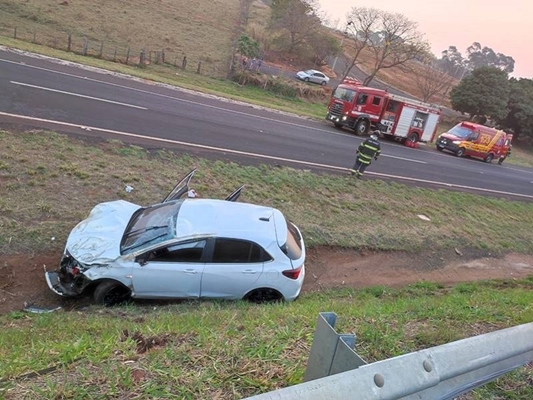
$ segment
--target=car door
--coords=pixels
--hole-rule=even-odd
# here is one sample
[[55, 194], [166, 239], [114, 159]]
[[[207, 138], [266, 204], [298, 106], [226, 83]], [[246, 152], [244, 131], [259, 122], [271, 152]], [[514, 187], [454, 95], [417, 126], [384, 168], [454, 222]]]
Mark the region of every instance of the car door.
[[240, 299], [251, 289], [261, 276], [263, 272], [264, 261], [272, 258], [259, 246], [253, 242], [239, 239], [216, 238], [212, 240], [210, 245], [211, 251], [211, 255], [206, 263], [202, 279], [200, 297], [209, 298]]
[[133, 290], [135, 297], [142, 298], [198, 298], [200, 294], [200, 287], [205, 264], [203, 260], [207, 242], [206, 238], [167, 245], [154, 249], [137, 257], [138, 262], [132, 273]]
[[312, 82], [317, 83], [319, 84], [323, 82], [324, 78], [324, 75], [320, 73], [316, 72], [312, 75], [311, 81], [312, 79]]

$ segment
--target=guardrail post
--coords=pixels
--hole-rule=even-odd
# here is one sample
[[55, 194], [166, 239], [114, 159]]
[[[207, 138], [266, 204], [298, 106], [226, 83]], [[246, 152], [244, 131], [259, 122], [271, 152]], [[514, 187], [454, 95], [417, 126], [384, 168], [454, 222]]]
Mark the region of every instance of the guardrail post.
[[329, 312], [322, 312], [319, 315], [312, 345], [305, 374], [303, 378], [304, 382], [325, 377], [331, 375], [354, 369], [367, 363], [354, 352], [356, 338], [354, 334], [337, 334], [334, 328], [337, 317], [335, 313]]

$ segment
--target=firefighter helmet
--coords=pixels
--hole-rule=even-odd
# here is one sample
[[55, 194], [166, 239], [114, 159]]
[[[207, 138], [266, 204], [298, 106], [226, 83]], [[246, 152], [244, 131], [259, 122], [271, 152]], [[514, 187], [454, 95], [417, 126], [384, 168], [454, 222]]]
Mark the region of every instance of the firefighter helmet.
[[378, 136], [380, 133], [380, 131], [378, 130], [374, 130], [370, 136], [372, 139], [377, 140], [378, 140]]

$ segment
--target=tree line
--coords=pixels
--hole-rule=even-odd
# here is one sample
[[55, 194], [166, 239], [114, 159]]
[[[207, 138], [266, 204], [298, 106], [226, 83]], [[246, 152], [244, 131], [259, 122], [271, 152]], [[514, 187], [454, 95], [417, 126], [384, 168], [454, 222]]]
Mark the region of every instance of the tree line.
[[[368, 86], [382, 69], [397, 68], [411, 70], [424, 101], [429, 101], [438, 93], [449, 93], [453, 109], [469, 114], [471, 118], [483, 116], [514, 132], [516, 137], [521, 136], [533, 140], [533, 80], [508, 78], [508, 74], [513, 72], [515, 60], [511, 57], [475, 42], [467, 48], [465, 56], [453, 45], [443, 51], [439, 59], [431, 53], [429, 44], [418, 30], [417, 24], [399, 13], [394, 13], [369, 7], [353, 7], [347, 16], [347, 22], [341, 31], [342, 37], [335, 36], [332, 30], [324, 25], [327, 16], [321, 15], [316, 0], [268, 0], [271, 10], [271, 18], [268, 25], [270, 43], [265, 43], [265, 38], [244, 34], [238, 39], [239, 53], [249, 57], [259, 57], [264, 48], [272, 46], [291, 55], [311, 61], [315, 64], [325, 65], [330, 56], [342, 56], [342, 78], [348, 77], [353, 68], [360, 65], [363, 52], [366, 60], [370, 59], [370, 68], [367, 61], [367, 76], [363, 83]], [[249, 9], [249, 0], [241, 0]], [[458, 79], [460, 84], [451, 88]]]

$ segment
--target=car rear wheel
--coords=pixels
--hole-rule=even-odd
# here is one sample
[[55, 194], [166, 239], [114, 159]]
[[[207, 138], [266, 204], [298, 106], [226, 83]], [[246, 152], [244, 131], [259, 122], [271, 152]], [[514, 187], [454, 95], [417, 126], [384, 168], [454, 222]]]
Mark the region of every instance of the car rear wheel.
[[258, 303], [277, 302], [283, 300], [283, 296], [276, 290], [269, 288], [263, 288], [259, 289], [256, 289], [249, 293], [245, 296], [244, 300], [254, 303]]
[[101, 282], [96, 288], [94, 294], [94, 299], [97, 304], [103, 305], [107, 307], [113, 306], [128, 301], [131, 297], [131, 291], [125, 286], [118, 282], [110, 280]]
[[491, 162], [493, 159], [493, 154], [491, 154], [487, 155], [484, 159], [484, 162], [488, 163], [492, 163]]
[[305, 78], [304, 79], [305, 82], [309, 82], [309, 78], [307, 77]]
[[354, 130], [357, 136], [358, 135], [363, 135], [367, 133], [369, 128], [369, 124], [368, 122], [364, 120], [361, 120], [357, 122], [357, 123]]
[[465, 150], [463, 148], [459, 148], [455, 153], [455, 154], [457, 157], [461, 157], [465, 154]]

